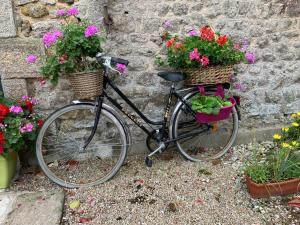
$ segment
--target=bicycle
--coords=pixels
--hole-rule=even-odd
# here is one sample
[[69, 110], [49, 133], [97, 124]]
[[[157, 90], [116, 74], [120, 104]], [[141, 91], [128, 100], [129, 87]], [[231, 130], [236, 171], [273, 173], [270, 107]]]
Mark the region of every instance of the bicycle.
[[[152, 166], [152, 156], [165, 150], [170, 143], [174, 143], [181, 154], [187, 159], [193, 161], [199, 161], [218, 158], [225, 154], [234, 142], [237, 135], [239, 115], [237, 106], [232, 109], [231, 116], [226, 120], [220, 121], [216, 124], [202, 124], [196, 121], [195, 114], [191, 108], [191, 98], [199, 92], [194, 87], [176, 90], [174, 83], [185, 80], [185, 74], [178, 72], [160, 72], [157, 76], [172, 82], [162, 121], [153, 121], [145, 116], [126, 96], [109, 77], [110, 71], [119, 72], [112, 66], [118, 63], [128, 65], [128, 60], [106, 56], [98, 52], [96, 59], [101, 62], [104, 68], [103, 79], [103, 93], [97, 97], [95, 102], [91, 101], [76, 101], [53, 112], [45, 121], [39, 132], [36, 143], [36, 153], [39, 164], [42, 170], [54, 183], [67, 188], [87, 187], [99, 184], [109, 180], [117, 173], [124, 162], [126, 155], [131, 144], [131, 138], [127, 127], [121, 113], [125, 115], [147, 134], [147, 146], [151, 152], [145, 159], [146, 166]], [[108, 87], [112, 88], [138, 116], [132, 115], [116, 100], [111, 97], [106, 91]], [[214, 93], [215, 86], [206, 86], [209, 95]], [[173, 97], [177, 99], [173, 112], [170, 111]], [[149, 127], [144, 126], [142, 122], [147, 123]], [[113, 107], [105, 103], [107, 100]]]

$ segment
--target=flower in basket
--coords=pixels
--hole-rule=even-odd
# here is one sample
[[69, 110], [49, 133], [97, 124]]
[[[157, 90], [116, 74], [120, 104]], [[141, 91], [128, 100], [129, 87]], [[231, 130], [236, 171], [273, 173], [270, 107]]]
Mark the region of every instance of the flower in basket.
[[161, 66], [166, 64], [171, 67], [176, 69], [197, 68], [206, 67], [216, 65], [230, 65], [237, 64], [241, 62], [255, 63], [255, 54], [246, 51], [248, 46], [244, 43], [242, 47], [239, 43], [235, 43], [228, 35], [224, 35], [214, 31], [211, 27], [205, 26], [198, 29], [193, 29], [188, 32], [186, 36], [182, 37], [169, 35], [168, 31], [164, 31], [164, 38], [166, 41], [165, 47], [167, 52], [167, 58], [165, 62], [161, 57], [156, 57], [156, 63]]
[[24, 96], [18, 101], [12, 101], [6, 98], [0, 98], [0, 113], [1, 117], [0, 126], [0, 155], [8, 155], [9, 151], [13, 150], [17, 152], [24, 148], [25, 146], [29, 148], [34, 146], [34, 142], [36, 138], [38, 130], [42, 126], [43, 121], [41, 116], [35, 112], [35, 108], [37, 104], [37, 99], [26, 96]]
[[[88, 71], [96, 71], [100, 69], [100, 64], [93, 60], [97, 52], [102, 52], [101, 46], [103, 39], [100, 35], [100, 28], [91, 24], [86, 20], [79, 20], [75, 17], [78, 13], [77, 8], [73, 7], [67, 10], [59, 9], [56, 14], [63, 20], [60, 29], [53, 30], [44, 34], [42, 40], [46, 50], [46, 54], [40, 59], [42, 66], [40, 72], [44, 77], [49, 79], [53, 84], [57, 84], [59, 77], [63, 74], [67, 75], [72, 73]], [[28, 55], [26, 59], [27, 63], [33, 63], [37, 60], [37, 56], [32, 55]]]

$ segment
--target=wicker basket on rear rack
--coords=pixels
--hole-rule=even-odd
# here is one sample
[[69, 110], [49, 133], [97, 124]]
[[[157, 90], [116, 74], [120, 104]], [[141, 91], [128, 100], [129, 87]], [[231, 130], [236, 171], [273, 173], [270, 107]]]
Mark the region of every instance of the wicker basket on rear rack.
[[185, 68], [181, 70], [186, 73], [187, 77], [185, 81], [185, 84], [190, 86], [192, 85], [211, 84], [215, 84], [230, 83], [231, 76], [233, 73], [233, 65], [214, 65], [216, 66], [211, 66], [199, 68]]
[[77, 98], [81, 99], [85, 99], [92, 98], [98, 96], [102, 94], [103, 88], [103, 71], [99, 70], [101, 71], [85, 72], [80, 72], [69, 74], [68, 75], [71, 85], [75, 94]]

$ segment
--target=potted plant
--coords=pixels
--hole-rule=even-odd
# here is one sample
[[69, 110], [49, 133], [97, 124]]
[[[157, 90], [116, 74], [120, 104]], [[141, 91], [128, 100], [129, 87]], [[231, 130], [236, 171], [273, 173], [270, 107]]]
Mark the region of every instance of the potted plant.
[[39, 127], [41, 127], [43, 122], [40, 115], [36, 114], [34, 111], [35, 106], [37, 102], [35, 98], [30, 98], [27, 96], [23, 96], [22, 99], [17, 102], [12, 101], [6, 98], [0, 98], [0, 188], [6, 188], [9, 186], [10, 182], [14, 176], [16, 168], [18, 152], [27, 147], [33, 147], [37, 134]]
[[[227, 36], [214, 31], [211, 27], [205, 26], [198, 30], [194, 29], [188, 32], [186, 36], [182, 37], [170, 35], [168, 31], [165, 31], [163, 35], [163, 39], [166, 40], [167, 57], [166, 62], [160, 57], [156, 57], [156, 63], [160, 65], [167, 65], [177, 70], [183, 71], [188, 75], [185, 83], [188, 85], [211, 84], [226, 83], [230, 83], [230, 79], [233, 72], [233, 65], [248, 60], [249, 63], [254, 63], [255, 59], [254, 53], [246, 52], [246, 44], [242, 48], [239, 43], [234, 43], [232, 39]], [[168, 28], [171, 26], [170, 21], [165, 21], [165, 27]]]
[[[45, 34], [42, 39], [46, 49], [46, 53], [42, 60], [41, 74], [46, 78], [50, 79], [53, 84], [56, 84], [61, 76], [65, 75], [69, 78], [76, 95], [80, 98], [88, 98], [96, 96], [100, 94], [102, 85], [102, 74], [100, 64], [93, 60], [97, 53], [102, 51], [101, 46], [103, 39], [99, 34], [100, 30], [99, 28], [91, 24], [86, 20], [80, 20], [76, 18], [78, 11], [77, 9], [73, 7], [66, 11], [64, 8], [57, 11], [57, 15], [62, 18], [62, 23], [61, 28]], [[27, 57], [27, 63], [34, 63], [38, 58], [32, 54]]]
[[215, 95], [211, 96], [207, 96], [205, 95], [205, 91], [203, 86], [198, 86], [199, 91], [196, 95], [192, 97], [191, 102], [192, 106], [192, 110], [196, 112], [196, 119], [201, 123], [208, 123], [222, 120], [227, 119], [230, 115], [232, 109], [235, 105], [236, 104], [234, 98], [224, 94], [224, 91], [221, 85], [218, 85], [217, 88]]
[[245, 167], [246, 183], [251, 196], [254, 198], [259, 198], [280, 195], [284, 195], [296, 193], [300, 191], [300, 111], [296, 114], [293, 114], [294, 120], [290, 127], [286, 127], [282, 128], [281, 134], [277, 134], [273, 135], [275, 146], [265, 153], [255, 151], [251, 160], [247, 162]]

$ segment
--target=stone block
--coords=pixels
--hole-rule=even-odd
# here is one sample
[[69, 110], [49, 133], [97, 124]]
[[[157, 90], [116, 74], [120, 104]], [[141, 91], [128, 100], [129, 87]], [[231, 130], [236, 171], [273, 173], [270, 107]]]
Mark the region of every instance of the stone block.
[[54, 29], [58, 29], [60, 27], [60, 23], [56, 20], [49, 20], [47, 21], [40, 21], [32, 25], [32, 33], [34, 37], [38, 37], [38, 38], [42, 37], [45, 33], [50, 31]]
[[286, 8], [286, 13], [290, 16], [299, 16], [300, 12], [300, 0], [291, 0], [293, 1], [289, 1]]
[[5, 80], [6, 79], [2, 80], [2, 84], [3, 88], [4, 96], [7, 97], [14, 99], [18, 99], [22, 97], [24, 95], [28, 95], [27, 88], [27, 84], [25, 79], [11, 79]]
[[10, 0], [0, 0], [0, 16], [1, 14], [0, 21], [0, 38], [16, 37], [16, 28], [14, 22], [13, 14], [12, 1]]
[[25, 16], [28, 16], [34, 18], [39, 18], [48, 15], [49, 13], [45, 5], [39, 3], [35, 4], [31, 3], [24, 6], [22, 6], [21, 11]]
[[27, 55], [32, 54], [39, 56], [43, 54], [43, 48], [41, 43], [39, 39], [5, 39], [0, 42], [0, 71], [2, 79], [23, 78], [32, 78], [41, 76], [37, 72], [39, 64], [27, 64], [26, 59]]

